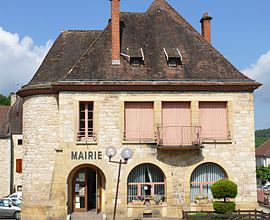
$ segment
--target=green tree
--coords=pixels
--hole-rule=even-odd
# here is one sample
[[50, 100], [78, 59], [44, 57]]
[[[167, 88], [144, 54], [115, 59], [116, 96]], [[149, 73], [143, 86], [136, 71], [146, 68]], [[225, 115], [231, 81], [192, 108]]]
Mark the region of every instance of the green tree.
[[265, 167], [261, 165], [257, 166], [256, 167], [256, 171], [257, 177], [265, 181], [270, 180], [270, 166], [266, 167]]
[[215, 199], [223, 199], [223, 201], [217, 201], [213, 202], [213, 209], [218, 213], [224, 214], [231, 213], [235, 210], [236, 205], [235, 202], [229, 202], [228, 203], [227, 198], [235, 198], [237, 194], [237, 185], [233, 182], [227, 179], [222, 179], [213, 184], [211, 188], [212, 194]]
[[11, 102], [10, 95], [7, 97], [1, 94], [0, 95], [0, 105], [2, 105], [9, 106]]

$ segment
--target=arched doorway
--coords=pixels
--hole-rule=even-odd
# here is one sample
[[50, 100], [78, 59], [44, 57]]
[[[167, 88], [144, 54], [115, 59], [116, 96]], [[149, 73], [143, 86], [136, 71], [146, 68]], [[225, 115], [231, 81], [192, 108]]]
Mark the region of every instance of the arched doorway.
[[69, 213], [74, 212], [80, 212], [95, 211], [98, 213], [102, 211], [103, 207], [105, 184], [105, 178], [103, 173], [98, 167], [88, 164], [84, 164], [73, 169], [70, 174], [68, 180], [68, 201], [69, 199], [68, 205]]

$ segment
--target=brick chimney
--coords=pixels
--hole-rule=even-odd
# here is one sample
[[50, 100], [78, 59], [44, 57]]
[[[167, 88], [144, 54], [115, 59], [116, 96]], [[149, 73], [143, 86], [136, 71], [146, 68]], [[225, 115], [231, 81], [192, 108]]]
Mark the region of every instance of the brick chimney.
[[211, 21], [213, 17], [209, 16], [207, 12], [205, 12], [202, 17], [200, 21], [201, 25], [202, 36], [210, 43], [211, 43]]
[[120, 0], [110, 0], [111, 2], [111, 19], [112, 37], [112, 64], [115, 65], [120, 65], [120, 4]]

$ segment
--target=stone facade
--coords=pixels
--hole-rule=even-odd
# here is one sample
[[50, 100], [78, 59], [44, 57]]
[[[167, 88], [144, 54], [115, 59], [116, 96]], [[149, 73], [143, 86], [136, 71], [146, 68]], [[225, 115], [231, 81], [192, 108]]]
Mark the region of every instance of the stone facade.
[[1, 179], [0, 188], [0, 198], [6, 196], [10, 194], [10, 178], [11, 174], [10, 170], [11, 152], [11, 148], [10, 139], [8, 138], [4, 139], [0, 139], [0, 159], [1, 163], [0, 170], [0, 181]]
[[[22, 173], [16, 172], [16, 160], [18, 159], [22, 159], [23, 155], [22, 134], [13, 134], [12, 136], [13, 154], [13, 167], [12, 165], [13, 173], [13, 191], [20, 191], [22, 188]], [[21, 140], [21, 144], [20, 142]]]
[[[166, 178], [166, 203], [155, 207], [163, 216], [181, 216], [182, 209], [189, 210], [201, 210], [201, 206], [190, 201], [190, 178], [193, 171], [198, 165], [207, 162], [212, 162], [218, 164], [226, 171], [228, 178], [234, 181], [238, 186], [238, 194], [236, 201], [238, 208], [257, 208], [255, 162], [253, 93], [206, 93], [192, 92], [188, 93], [174, 92], [101, 92], [97, 93], [61, 92], [57, 95], [36, 95], [25, 98], [23, 109], [23, 138], [25, 150], [23, 168], [23, 203], [22, 220], [51, 219], [66, 219], [67, 214], [72, 212], [72, 180], [76, 171], [83, 166], [90, 165], [97, 168], [100, 172], [102, 184], [101, 212], [108, 214], [112, 214], [117, 178], [118, 165], [110, 163], [105, 155], [105, 151], [108, 146], [115, 146], [119, 152], [125, 147], [131, 148], [134, 152], [133, 158], [127, 164], [122, 166], [119, 196], [117, 211], [118, 215], [139, 217], [146, 207], [127, 204], [127, 178], [132, 169], [141, 163], [152, 163], [159, 167], [163, 172]], [[154, 101], [154, 127], [162, 125], [161, 106], [162, 101], [191, 101], [191, 122], [193, 126], [198, 125], [199, 121], [198, 101], [227, 101], [227, 108], [228, 124], [231, 140], [219, 142], [214, 140], [209, 140], [203, 143], [204, 148], [200, 150], [158, 150], [156, 143], [132, 142], [123, 141], [124, 121], [124, 105], [125, 101]], [[96, 141], [87, 143], [77, 141], [79, 101], [94, 101], [94, 128], [97, 134]], [[71, 160], [72, 152], [102, 151], [101, 159], [94, 158]]]

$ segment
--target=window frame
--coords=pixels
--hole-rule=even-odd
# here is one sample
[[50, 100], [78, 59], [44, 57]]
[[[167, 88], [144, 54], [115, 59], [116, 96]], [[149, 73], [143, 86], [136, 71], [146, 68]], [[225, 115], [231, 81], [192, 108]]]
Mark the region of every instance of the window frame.
[[[78, 105], [78, 109], [77, 128], [77, 137], [76, 135], [77, 141], [83, 142], [87, 141], [91, 142], [96, 141], [96, 136], [94, 122], [95, 115], [94, 114], [94, 105], [95, 107], [94, 101], [79, 101]], [[90, 119], [92, 123], [92, 126], [89, 132], [89, 113], [92, 113], [92, 119]], [[84, 127], [81, 127], [81, 121], [84, 121]], [[84, 110], [81, 110], [81, 105], [84, 105]], [[84, 119], [82, 119], [81, 114], [82, 113], [84, 113]], [[91, 105], [91, 109], [89, 112], [89, 103]], [[84, 132], [83, 130], [84, 128]], [[87, 132], [86, 130], [87, 128]]]
[[[154, 164], [148, 163], [143, 163], [134, 167], [130, 172], [127, 179], [127, 201], [128, 203], [132, 202], [134, 197], [137, 199], [144, 200], [145, 203], [148, 199], [155, 197], [155, 190], [156, 186], [160, 186], [163, 185], [164, 190], [164, 194], [160, 194], [157, 196], [161, 196], [162, 199], [163, 197], [163, 201], [166, 201], [166, 197], [167, 191], [166, 186], [166, 178], [164, 172], [161, 170], [162, 169]], [[135, 172], [135, 169], [140, 167], [147, 166], [145, 165], [150, 165], [160, 172], [159, 174], [161, 174], [164, 181], [162, 182], [129, 182], [129, 178], [131, 174], [132, 176], [132, 172]], [[143, 195], [143, 190], [141, 189], [145, 186], [151, 186], [151, 188], [150, 195]], [[136, 186], [137, 188], [137, 195], [130, 195], [129, 190], [129, 186]]]
[[[223, 179], [228, 179], [228, 175], [224, 168], [218, 164], [216, 163], [210, 162], [206, 162], [199, 165], [192, 171], [190, 179], [190, 201], [193, 202], [196, 200], [196, 197], [193, 198], [192, 191], [192, 185], [199, 185], [200, 189], [199, 190], [199, 195], [196, 196], [207, 196], [209, 200], [210, 199], [212, 198], [209, 198], [209, 193], [208, 195], [204, 195], [204, 187], [205, 185], [208, 191], [210, 189], [211, 192], [211, 185], [212, 185], [219, 180], [211, 181], [192, 181], [193, 174], [195, 174], [195, 172], [203, 166], [207, 165], [211, 165], [211, 166], [219, 168], [222, 172], [223, 171], [224, 178], [220, 178]], [[207, 174], [207, 178], [208, 178], [210, 174], [208, 172]]]
[[[231, 141], [230, 121], [229, 116], [229, 101], [218, 101], [212, 100], [214, 101], [199, 101], [198, 103], [199, 121], [199, 125], [201, 129], [201, 131], [200, 138], [204, 141], [202, 142], [211, 140], [220, 141]], [[201, 109], [200, 106], [201, 103], [212, 103], [210, 104], [219, 103], [224, 103], [225, 105], [225, 109], [226, 117], [225, 122], [226, 120], [226, 128], [225, 126], [226, 137], [217, 137], [220, 135], [218, 134], [214, 136], [212, 134], [211, 137], [205, 136], [203, 133], [203, 125], [202, 127], [200, 120], [201, 122], [200, 109]]]

